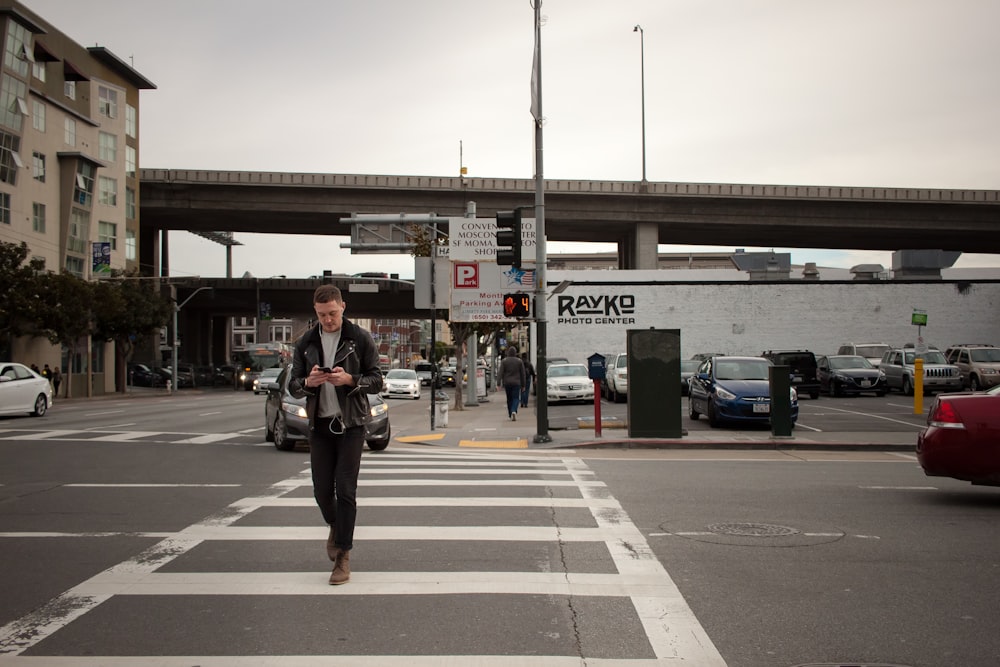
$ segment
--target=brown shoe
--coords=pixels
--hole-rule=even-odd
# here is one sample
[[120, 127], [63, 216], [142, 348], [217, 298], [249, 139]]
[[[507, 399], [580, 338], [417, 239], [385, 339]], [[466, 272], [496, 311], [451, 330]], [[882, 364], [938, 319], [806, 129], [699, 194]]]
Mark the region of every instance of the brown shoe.
[[350, 578], [350, 551], [341, 549], [338, 554], [336, 559], [335, 566], [331, 574], [329, 581], [330, 585], [340, 585], [348, 582]]
[[326, 549], [329, 560], [333, 562], [336, 562], [339, 549], [335, 544], [335, 529], [332, 525], [326, 542]]

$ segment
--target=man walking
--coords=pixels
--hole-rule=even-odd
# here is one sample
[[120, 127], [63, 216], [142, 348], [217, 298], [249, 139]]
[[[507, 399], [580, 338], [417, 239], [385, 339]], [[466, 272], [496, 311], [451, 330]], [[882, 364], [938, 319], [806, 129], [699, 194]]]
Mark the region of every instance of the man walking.
[[310, 427], [309, 436], [311, 466], [315, 500], [329, 529], [326, 545], [327, 556], [335, 564], [329, 580], [330, 585], [344, 584], [350, 579], [350, 559], [357, 514], [357, 489], [364, 439], [364, 426], [371, 418], [368, 394], [381, 390], [383, 380], [378, 361], [378, 352], [370, 333], [343, 317], [346, 305], [338, 288], [331, 285], [322, 285], [315, 290], [313, 300], [318, 323], [295, 343], [289, 390], [295, 397], [308, 399], [306, 408]]
[[526, 373], [524, 365], [518, 357], [516, 349], [512, 346], [507, 348], [505, 358], [501, 361], [499, 371], [500, 378], [505, 390], [509, 419], [516, 421], [516, 416], [521, 400], [521, 389], [526, 381]]

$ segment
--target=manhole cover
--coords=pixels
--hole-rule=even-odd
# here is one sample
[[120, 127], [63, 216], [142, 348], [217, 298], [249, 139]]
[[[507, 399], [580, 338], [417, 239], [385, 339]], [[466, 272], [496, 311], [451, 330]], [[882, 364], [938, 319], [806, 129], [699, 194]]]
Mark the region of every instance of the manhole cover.
[[707, 527], [710, 532], [723, 535], [741, 536], [750, 537], [782, 537], [796, 535], [802, 532], [797, 529], [791, 527], [772, 524], [758, 523], [719, 523], [712, 524]]

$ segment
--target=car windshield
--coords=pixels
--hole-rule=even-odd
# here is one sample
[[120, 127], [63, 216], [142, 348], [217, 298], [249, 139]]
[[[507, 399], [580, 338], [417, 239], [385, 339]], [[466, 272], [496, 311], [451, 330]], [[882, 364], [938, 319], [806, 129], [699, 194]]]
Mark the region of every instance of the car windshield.
[[681, 360], [681, 372], [695, 372], [699, 366], [701, 362], [697, 360]]
[[836, 369], [848, 369], [861, 368], [874, 369], [873, 365], [863, 356], [839, 356], [829, 358], [831, 368]]
[[415, 366], [415, 371], [420, 372], [433, 372], [433, 365], [429, 363], [420, 363]]
[[715, 378], [718, 380], [768, 380], [769, 372], [769, 364], [763, 360], [758, 361], [752, 360], [717, 360], [715, 367]]
[[277, 377], [280, 373], [282, 369], [280, 368], [269, 368], [263, 370], [260, 375], [261, 379], [268, 378]]
[[856, 351], [858, 355], [868, 358], [881, 358], [890, 348], [886, 345], [856, 345]]
[[408, 369], [394, 369], [386, 372], [386, 379], [408, 379], [412, 380], [417, 378], [416, 372]]
[[980, 349], [974, 349], [970, 350], [970, 354], [972, 361], [983, 363], [1000, 363], [1000, 348], [984, 348]]
[[559, 365], [550, 367], [547, 373], [549, 377], [578, 377], [580, 376], [587, 377], [588, 373], [586, 367], [582, 365]]
[[[929, 350], [921, 355], [925, 364], [948, 364], [942, 352], [935, 350]], [[913, 364], [917, 355], [914, 351], [907, 351], [905, 354], [905, 364], [909, 366]]]

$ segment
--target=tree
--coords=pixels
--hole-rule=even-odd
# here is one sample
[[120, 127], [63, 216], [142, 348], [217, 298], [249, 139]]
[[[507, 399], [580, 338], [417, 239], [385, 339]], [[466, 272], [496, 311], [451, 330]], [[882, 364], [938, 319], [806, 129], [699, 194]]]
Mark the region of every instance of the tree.
[[9, 358], [14, 338], [34, 332], [38, 316], [38, 308], [42, 303], [38, 296], [40, 274], [45, 270], [45, 259], [33, 258], [25, 262], [29, 255], [28, 245], [24, 242], [18, 244], [0, 241], [0, 335], [7, 350], [0, 357]]
[[67, 391], [66, 396], [70, 397], [71, 387], [72, 362], [75, 358], [80, 339], [92, 333], [93, 329], [93, 319], [94, 289], [92, 284], [74, 275], [65, 272], [58, 274], [47, 274], [38, 277], [40, 286], [38, 293], [40, 304], [37, 310], [38, 318], [37, 334], [46, 337], [52, 344], [68, 346], [70, 353], [70, 362], [65, 370]]
[[161, 293], [157, 282], [139, 279], [135, 274], [127, 275], [120, 271], [114, 271], [111, 278], [101, 280], [94, 284], [95, 295], [94, 304], [94, 335], [96, 339], [115, 342], [116, 386], [119, 393], [126, 390], [126, 369], [135, 349], [151, 337], [170, 321], [173, 311], [173, 301]]

